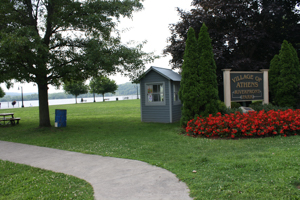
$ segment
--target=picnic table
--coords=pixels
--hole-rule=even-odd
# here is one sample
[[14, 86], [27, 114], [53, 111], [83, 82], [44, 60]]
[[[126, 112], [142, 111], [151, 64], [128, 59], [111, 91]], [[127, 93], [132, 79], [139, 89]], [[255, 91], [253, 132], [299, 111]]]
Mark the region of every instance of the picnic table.
[[17, 121], [17, 124], [19, 124], [19, 122], [20, 118], [16, 118], [14, 117], [14, 113], [0, 113], [0, 117], [2, 116], [2, 118], [0, 118], [0, 123], [1, 121], [0, 125], [5, 125], [5, 122], [7, 122], [11, 124], [11, 125], [15, 125]]

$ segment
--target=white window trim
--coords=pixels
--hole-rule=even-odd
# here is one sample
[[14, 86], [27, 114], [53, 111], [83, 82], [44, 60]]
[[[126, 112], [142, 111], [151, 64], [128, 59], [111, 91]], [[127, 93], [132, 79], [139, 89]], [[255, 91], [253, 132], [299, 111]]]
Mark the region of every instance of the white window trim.
[[[166, 89], [165, 82], [148, 82], [146, 83], [145, 84], [145, 106], [165, 106], [166, 104], [166, 94], [165, 96]], [[160, 102], [148, 102], [148, 98], [147, 93], [148, 95], [147, 89], [147, 85], [159, 85], [157, 84], [162, 84], [163, 86], [163, 93], [164, 101]]]

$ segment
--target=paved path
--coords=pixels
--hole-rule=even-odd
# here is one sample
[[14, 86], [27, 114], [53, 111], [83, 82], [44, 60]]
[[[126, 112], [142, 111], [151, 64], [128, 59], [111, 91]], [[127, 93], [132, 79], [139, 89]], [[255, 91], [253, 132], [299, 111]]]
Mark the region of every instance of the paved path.
[[0, 141], [0, 159], [22, 164], [72, 175], [85, 180], [91, 184], [94, 190], [95, 199], [100, 200], [187, 200], [192, 200], [189, 196], [189, 191], [185, 183], [179, 181], [174, 174], [164, 169], [150, 165], [140, 161], [125, 159], [98, 156], [48, 148], [29, 145], [9, 142]]

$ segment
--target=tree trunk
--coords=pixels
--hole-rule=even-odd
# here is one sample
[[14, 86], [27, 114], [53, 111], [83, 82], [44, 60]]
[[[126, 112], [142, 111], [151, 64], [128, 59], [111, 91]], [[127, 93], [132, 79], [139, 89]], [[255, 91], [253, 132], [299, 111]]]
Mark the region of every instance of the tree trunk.
[[38, 84], [39, 102], [39, 127], [51, 127], [49, 113], [48, 96], [48, 88], [47, 84]]
[[103, 98], [103, 103], [105, 101], [104, 98], [105, 93], [104, 95], [104, 93], [102, 94]]
[[75, 95], [75, 102], [77, 105], [77, 95]]

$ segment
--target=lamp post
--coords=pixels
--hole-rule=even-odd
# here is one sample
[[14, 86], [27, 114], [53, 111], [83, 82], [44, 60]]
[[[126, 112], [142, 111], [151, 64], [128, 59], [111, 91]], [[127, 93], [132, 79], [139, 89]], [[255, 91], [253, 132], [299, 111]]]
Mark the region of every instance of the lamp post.
[[20, 86], [18, 88], [19, 91], [21, 87], [21, 92], [22, 104], [22, 108], [24, 108], [23, 97], [23, 88], [24, 87]]

